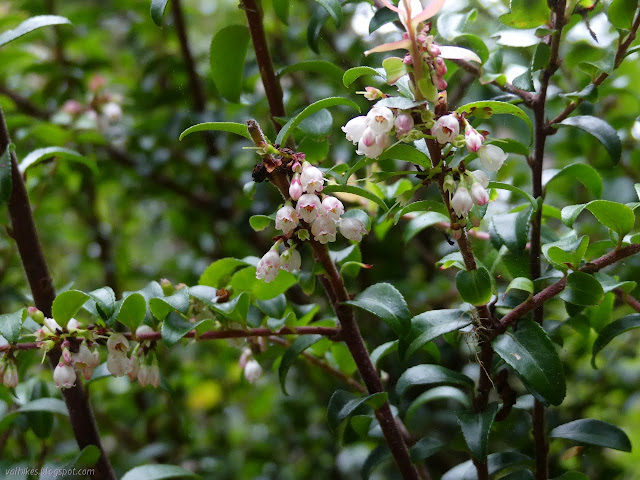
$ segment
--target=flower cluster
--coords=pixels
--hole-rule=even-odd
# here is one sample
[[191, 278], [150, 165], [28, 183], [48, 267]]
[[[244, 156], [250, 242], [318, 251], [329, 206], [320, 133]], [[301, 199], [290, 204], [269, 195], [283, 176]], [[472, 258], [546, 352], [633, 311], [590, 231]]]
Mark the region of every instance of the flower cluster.
[[[301, 257], [297, 249], [297, 241], [304, 241], [312, 235], [314, 240], [323, 244], [336, 241], [338, 229], [346, 239], [358, 242], [362, 240], [362, 236], [368, 232], [362, 220], [351, 217], [343, 217], [345, 209], [341, 201], [334, 196], [321, 194], [326, 180], [322, 171], [305, 161], [302, 165], [294, 167], [294, 174], [290, 184], [289, 192], [292, 202], [288, 202], [276, 212], [275, 226], [284, 234], [258, 262], [256, 277], [267, 282], [273, 281], [280, 269], [291, 272], [301, 269]], [[278, 251], [280, 244], [286, 242], [287, 247], [281, 255]], [[293, 235], [297, 231], [297, 240]], [[306, 228], [310, 225], [310, 233]]]

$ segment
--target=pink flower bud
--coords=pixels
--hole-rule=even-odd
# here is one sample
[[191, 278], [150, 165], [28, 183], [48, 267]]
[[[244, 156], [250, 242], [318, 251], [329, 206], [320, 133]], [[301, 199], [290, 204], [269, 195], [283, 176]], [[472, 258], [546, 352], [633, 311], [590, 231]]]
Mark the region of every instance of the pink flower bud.
[[451, 206], [457, 215], [460, 217], [466, 216], [471, 209], [473, 205], [473, 201], [466, 187], [459, 186], [451, 200]]
[[366, 147], [370, 147], [374, 145], [376, 141], [376, 135], [374, 131], [370, 128], [367, 128], [364, 132], [359, 143]]
[[367, 230], [363, 222], [356, 218], [348, 217], [340, 220], [339, 226], [340, 232], [344, 237], [348, 239], [357, 242], [361, 242], [362, 238], [367, 232]]
[[371, 129], [367, 129], [364, 134], [360, 142], [356, 153], [360, 155], [365, 155], [370, 158], [377, 158], [390, 144], [389, 135], [383, 134], [375, 136]]
[[259, 379], [262, 375], [263, 371], [259, 363], [255, 359], [251, 358], [247, 362], [244, 368], [244, 375], [247, 381], [251, 384], [255, 384]]
[[89, 81], [89, 90], [93, 92], [95, 92], [103, 88], [106, 83], [106, 81], [104, 77], [100, 75], [93, 75]]
[[489, 201], [489, 196], [487, 191], [480, 183], [476, 182], [472, 184], [471, 191], [471, 195], [474, 203], [479, 206], [486, 205]]
[[408, 53], [404, 56], [403, 61], [403, 63], [406, 65], [410, 65], [413, 63], [412, 56]]
[[290, 233], [294, 231], [297, 226], [299, 221], [298, 216], [295, 209], [290, 205], [286, 205], [279, 209], [276, 215], [275, 225], [277, 229], [282, 230], [285, 235], [290, 235]]
[[483, 144], [484, 138], [481, 134], [467, 123], [465, 130], [465, 139], [467, 148], [472, 152], [477, 152]]
[[303, 194], [297, 202], [296, 208], [298, 216], [306, 222], [310, 223], [316, 220], [321, 211], [322, 207], [320, 200], [318, 196], [314, 194]]
[[300, 173], [295, 173], [291, 181], [289, 189], [289, 194], [292, 200], [297, 201], [303, 193], [302, 185], [300, 179]]
[[394, 124], [396, 129], [396, 133], [399, 137], [406, 134], [409, 133], [414, 126], [413, 118], [409, 115], [405, 114], [399, 114], [396, 118]]
[[324, 174], [316, 167], [306, 163], [303, 167], [302, 173], [300, 179], [302, 187], [306, 192], [312, 194], [312, 193], [321, 192], [324, 186]]
[[76, 373], [73, 367], [68, 364], [64, 363], [59, 363], [54, 370], [53, 377], [56, 387], [63, 389], [70, 388], [74, 386], [76, 381]]
[[367, 86], [369, 87], [365, 87], [365, 90], [364, 97], [369, 100], [372, 101], [382, 97], [383, 95], [382, 91], [374, 87]]
[[335, 221], [339, 220], [340, 216], [344, 213], [344, 207], [341, 201], [335, 197], [331, 196], [325, 196], [322, 202], [322, 206], [325, 208], [326, 214], [330, 217]]
[[385, 134], [393, 128], [394, 116], [392, 110], [386, 107], [373, 107], [367, 115], [368, 123], [368, 127], [377, 135]]
[[346, 134], [346, 140], [351, 141], [354, 145], [359, 142], [366, 128], [367, 128], [368, 120], [366, 116], [359, 116], [350, 120], [346, 125], [342, 127], [342, 131]]
[[299, 271], [301, 267], [301, 255], [296, 249], [290, 248], [284, 251], [280, 257], [281, 263], [281, 269], [290, 272]]
[[49, 331], [51, 335], [58, 335], [62, 330], [62, 328], [54, 319], [50, 318], [45, 318], [44, 321], [44, 325], [45, 329]]
[[432, 44], [429, 45], [429, 52], [432, 56], [437, 57], [441, 54], [441, 50], [438, 45], [432, 43]]
[[477, 170], [472, 172], [471, 173], [471, 174], [476, 182], [478, 182], [482, 187], [487, 188], [489, 184], [489, 178], [486, 173], [481, 170]]
[[314, 240], [324, 244], [335, 241], [337, 232], [336, 223], [332, 218], [326, 215], [322, 215], [312, 224], [311, 232], [314, 236]]
[[448, 83], [441, 77], [436, 77], [435, 81], [434, 82], [434, 86], [440, 91], [446, 90], [448, 86]]
[[256, 278], [263, 280], [268, 283], [274, 280], [277, 276], [280, 265], [280, 256], [275, 248], [272, 248], [261, 258], [256, 267]]
[[508, 156], [502, 149], [494, 145], [488, 144], [490, 145], [483, 145], [477, 152], [482, 165], [487, 170], [493, 172], [498, 171]]
[[75, 100], [69, 100], [64, 103], [62, 107], [62, 111], [70, 115], [76, 115], [82, 112], [84, 109], [83, 105], [79, 102]]
[[441, 117], [436, 121], [432, 129], [432, 133], [440, 144], [446, 144], [455, 141], [459, 133], [459, 122], [456, 114], [450, 114]]
[[436, 73], [438, 77], [440, 77], [444, 76], [447, 72], [447, 68], [445, 63], [443, 59], [441, 58], [436, 58], [435, 62], [436, 68]]

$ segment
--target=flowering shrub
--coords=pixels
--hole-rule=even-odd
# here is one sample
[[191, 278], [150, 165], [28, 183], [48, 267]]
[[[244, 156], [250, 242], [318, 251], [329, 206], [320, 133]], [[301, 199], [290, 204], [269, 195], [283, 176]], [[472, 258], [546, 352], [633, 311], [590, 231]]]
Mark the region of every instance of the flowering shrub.
[[[629, 179], [636, 163], [637, 109], [617, 117], [609, 105], [619, 102], [620, 86], [636, 65], [640, 9], [635, 1], [612, 0], [603, 11], [599, 2], [555, 0], [511, 3], [499, 16], [484, 3], [450, 7], [455, 1], [377, 1], [369, 29], [386, 28], [391, 41], [346, 56], [352, 61], [358, 58], [370, 64], [345, 70], [326, 60], [311, 60], [274, 69], [259, 1], [242, 0], [242, 25], [228, 25], [215, 33], [210, 50], [211, 76], [228, 116], [190, 126], [183, 116], [179, 140], [201, 145], [183, 156], [161, 143], [169, 140], [137, 127], [127, 113], [127, 100], [102, 75], [93, 75], [82, 88], [86, 96], [52, 102], [51, 112], [0, 83], [0, 93], [13, 101], [7, 115], [0, 109], [0, 201], [6, 206], [15, 260], [19, 255], [32, 295], [11, 300], [19, 306], [0, 316], [2, 401], [7, 406], [0, 422], [0, 451], [22, 419], [41, 442], [40, 467], [48, 455], [54, 413], [67, 415], [80, 451], [63, 457], [67, 467], [95, 466], [94, 477], [126, 480], [213, 476], [212, 478], [282, 478], [265, 465], [223, 471], [197, 450], [181, 453], [169, 450], [152, 459], [118, 460], [119, 446], [110, 446], [99, 436], [108, 416], [101, 413], [94, 389], [105, 383], [110, 390], [97, 390], [101, 400], [153, 386], [156, 397], [170, 391], [171, 402], [190, 405], [202, 414], [221, 403], [222, 388], [200, 378], [195, 365], [234, 376], [234, 389], [247, 388], [246, 399], [256, 407], [277, 368], [283, 396], [296, 384], [290, 405], [263, 446], [281, 465], [291, 462], [298, 447], [290, 430], [307, 431], [292, 421], [300, 404], [311, 412], [321, 402], [323, 442], [305, 438], [306, 462], [297, 473], [282, 477], [354, 475], [333, 456], [362, 446], [365, 455], [349, 453], [362, 478], [541, 479], [624, 478], [624, 456], [609, 458], [603, 449], [632, 452], [631, 429], [595, 408], [606, 387], [594, 386], [597, 373], [585, 369], [584, 357], [609, 359], [602, 371], [616, 370], [616, 349], [607, 345], [640, 326], [640, 303], [633, 296], [640, 240], [634, 228], [640, 186]], [[111, 174], [114, 162], [130, 167], [216, 218], [210, 222], [178, 212], [173, 221], [187, 232], [215, 232], [191, 238], [191, 243], [213, 245], [206, 256], [208, 265], [187, 276], [189, 285], [164, 279], [127, 292], [118, 287], [110, 230], [99, 218], [110, 209], [95, 200], [100, 179], [88, 146], [107, 153], [99, 165]], [[88, 212], [85, 212], [108, 285], [86, 291], [81, 281], [55, 292], [56, 271], [46, 261], [53, 256], [38, 234], [47, 241], [61, 220], [53, 220], [52, 229], [35, 229], [41, 220], [31, 173], [70, 160], [68, 187], [87, 194]], [[359, 100], [325, 94], [330, 88], [294, 89], [286, 111], [283, 76], [307, 72], [340, 77], [344, 87], [361, 84]], [[180, 1], [170, 1], [196, 111], [204, 117], [209, 107], [190, 48]], [[299, 356], [341, 384], [324, 402], [316, 392], [299, 393], [314, 382], [288, 374]], [[594, 52], [568, 42], [568, 30], [580, 27], [597, 40], [589, 20], [597, 12], [618, 44]], [[39, 148], [20, 160], [21, 147], [30, 142], [16, 109], [50, 125], [40, 136], [68, 133], [57, 147]], [[349, 2], [318, 1], [309, 21], [308, 40], [316, 51], [322, 29], [329, 18], [340, 28]], [[71, 22], [60, 16], [35, 16], [0, 35], [0, 48], [39, 28]], [[259, 74], [268, 101], [268, 112], [259, 106], [239, 110], [255, 89], [246, 77], [253, 70], [244, 67], [247, 61]], [[489, 32], [470, 28], [479, 14], [512, 30], [500, 32], [495, 43]], [[526, 64], [516, 77], [503, 65], [503, 55], [519, 48]], [[206, 177], [211, 196], [180, 182], [182, 168], [198, 182]], [[273, 15], [294, 26], [288, 2], [272, 0]], [[151, 1], [151, 19], [161, 26], [168, 1]], [[154, 151], [159, 165], [142, 165], [129, 152]], [[56, 63], [64, 66], [64, 30], [56, 29]], [[591, 56], [579, 64], [585, 74], [573, 79], [563, 64]], [[210, 341], [228, 339], [222, 354], [199, 348]], [[167, 437], [183, 434], [180, 417], [167, 427]], [[152, 247], [161, 236], [148, 218], [135, 221], [153, 231]], [[232, 399], [220, 417], [227, 422], [235, 416]], [[147, 253], [131, 244], [124, 248], [130, 258]], [[119, 212], [125, 217], [133, 207], [125, 194]], [[166, 163], [177, 170], [173, 177], [155, 170]], [[636, 159], [618, 174], [623, 153]], [[184, 401], [184, 392], [192, 388], [203, 394]], [[158, 402], [153, 414], [162, 419], [166, 406]], [[577, 221], [587, 209], [596, 222]], [[49, 361], [53, 376], [37, 365]], [[234, 150], [235, 134], [246, 151]], [[599, 102], [597, 88], [610, 95]], [[246, 60], [251, 43], [256, 59]], [[315, 447], [323, 454], [316, 466]]]

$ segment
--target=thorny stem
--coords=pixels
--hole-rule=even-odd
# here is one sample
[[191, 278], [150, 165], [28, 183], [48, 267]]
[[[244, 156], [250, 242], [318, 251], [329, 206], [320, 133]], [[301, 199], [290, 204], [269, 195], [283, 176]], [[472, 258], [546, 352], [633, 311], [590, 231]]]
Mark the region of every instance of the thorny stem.
[[[35, 304], [47, 317], [51, 317], [51, 307], [56, 294], [48, 267], [39, 241], [25, 184], [19, 169], [15, 154], [11, 153], [12, 193], [9, 202], [9, 213], [13, 230], [13, 237], [16, 242]], [[101, 455], [96, 466], [94, 478], [109, 480], [116, 478], [102, 445], [96, 422], [85, 391], [81, 382], [76, 382], [76, 386], [63, 390], [63, 396], [69, 412], [70, 421], [80, 450], [92, 444], [100, 449]], [[5, 121], [3, 112], [0, 107], [0, 151], [5, 152], [11, 142]], [[51, 366], [56, 367], [61, 351], [57, 348], [48, 353]]]

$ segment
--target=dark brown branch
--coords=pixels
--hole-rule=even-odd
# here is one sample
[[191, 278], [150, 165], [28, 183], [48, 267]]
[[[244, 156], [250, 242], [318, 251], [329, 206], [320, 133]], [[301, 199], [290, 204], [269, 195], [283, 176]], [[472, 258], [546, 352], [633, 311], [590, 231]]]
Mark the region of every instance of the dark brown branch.
[[4, 85], [0, 83], [0, 95], [6, 96], [8, 98], [14, 103], [19, 110], [28, 115], [43, 120], [48, 120], [50, 116], [49, 112], [41, 108], [32, 102], [27, 98], [11, 90]]
[[[9, 212], [13, 233], [36, 306], [47, 316], [51, 317], [51, 307], [56, 294], [46, 261], [38, 237], [26, 188], [15, 156], [12, 152], [11, 157], [12, 181], [12, 192], [9, 202]], [[104, 451], [93, 413], [82, 384], [78, 381], [75, 386], [62, 392], [67, 407], [72, 428], [80, 450], [92, 444], [100, 449], [101, 455], [96, 466], [95, 479], [116, 479], [115, 474]], [[4, 152], [10, 143], [10, 138], [1, 107], [0, 109], [0, 151]], [[48, 355], [52, 368], [58, 364], [60, 349], [53, 349]]]
[[640, 312], [640, 303], [637, 299], [630, 295], [620, 288], [615, 288], [614, 292], [619, 298], [630, 306], [636, 311]]

